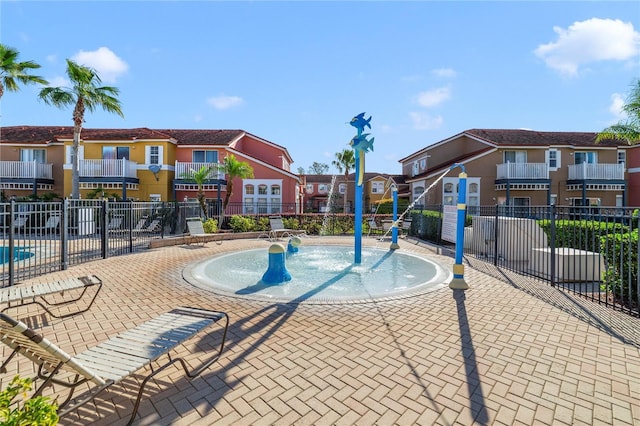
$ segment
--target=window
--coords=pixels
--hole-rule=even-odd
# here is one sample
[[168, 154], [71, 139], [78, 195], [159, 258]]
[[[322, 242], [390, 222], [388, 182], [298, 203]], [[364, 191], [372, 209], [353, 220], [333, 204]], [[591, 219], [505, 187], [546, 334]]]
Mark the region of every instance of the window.
[[453, 191], [453, 183], [449, 182], [444, 184], [444, 192], [447, 193], [452, 193]]
[[420, 170], [424, 170], [426, 167], [426, 159], [421, 159], [420, 162]]
[[626, 166], [626, 151], [622, 150], [618, 150], [617, 153], [617, 162], [618, 164], [622, 164], [625, 168]]
[[244, 212], [250, 214], [251, 214], [255, 213], [254, 200], [253, 198], [245, 198], [244, 201]]
[[384, 192], [384, 182], [372, 182], [371, 185], [371, 193], [374, 194], [383, 194]]
[[160, 202], [161, 200], [161, 195], [159, 194], [150, 194], [149, 197], [151, 202]]
[[550, 197], [550, 204], [553, 205], [557, 205], [558, 195], [556, 194], [551, 194]]
[[422, 186], [415, 186], [413, 190], [413, 197], [414, 201], [418, 199], [423, 193], [424, 191], [424, 187]]
[[560, 152], [555, 149], [551, 149], [546, 152], [546, 156], [547, 164], [548, 166], [550, 171], [556, 171], [561, 167], [560, 158]]
[[526, 163], [527, 161], [527, 152], [525, 151], [504, 151], [504, 163]]
[[280, 186], [278, 185], [272, 185], [271, 188], [271, 195], [280, 195]]
[[265, 184], [262, 184], [258, 185], [258, 194], [262, 195], [266, 195], [267, 193], [267, 185]]
[[102, 149], [102, 158], [106, 160], [109, 159], [130, 159], [129, 152], [129, 147], [116, 147], [104, 146]]
[[328, 193], [328, 189], [329, 185], [325, 184], [319, 184], [318, 187], [318, 192], [321, 193]]
[[20, 161], [27, 162], [31, 162], [35, 161], [37, 163], [45, 163], [46, 159], [46, 151], [43, 149], [20, 149]]
[[419, 174], [419, 164], [416, 160], [413, 165], [413, 175], [415, 175]]
[[469, 184], [469, 193], [471, 194], [475, 194], [479, 192], [479, 185], [476, 183], [473, 183]]
[[623, 196], [621, 195], [616, 195], [615, 203], [616, 207], [624, 207], [623, 198]]
[[574, 157], [574, 161], [576, 165], [585, 163], [590, 164], [596, 164], [597, 162], [597, 153], [592, 151], [587, 151], [585, 152], [575, 152]]
[[209, 163], [218, 163], [218, 152], [214, 150], [193, 150], [192, 153], [192, 162]]
[[282, 200], [281, 196], [282, 188], [282, 180], [278, 179], [245, 179], [243, 182], [243, 212], [247, 214], [264, 213], [268, 214], [275, 213], [280, 213], [282, 210]]
[[346, 191], [346, 187], [348, 186], [344, 183], [340, 183], [339, 186], [339, 192], [340, 194], [344, 194]]
[[249, 195], [253, 195], [254, 193], [254, 185], [248, 184], [246, 185], [245, 186], [245, 194]]
[[314, 190], [314, 185], [312, 184], [307, 184], [306, 187], [306, 193], [308, 194], [312, 194]]
[[152, 146], [150, 147], [149, 148], [149, 164], [160, 164], [159, 151], [160, 147], [156, 146]]

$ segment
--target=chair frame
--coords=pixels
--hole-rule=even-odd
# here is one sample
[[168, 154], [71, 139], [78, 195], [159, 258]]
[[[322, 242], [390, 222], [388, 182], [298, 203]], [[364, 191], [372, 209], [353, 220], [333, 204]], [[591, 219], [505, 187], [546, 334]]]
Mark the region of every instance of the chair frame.
[[[117, 335], [75, 356], [70, 356], [54, 344], [22, 322], [0, 313], [0, 340], [14, 350], [0, 366], [0, 372], [6, 372], [6, 367], [13, 357], [20, 354], [28, 358], [37, 365], [37, 376], [44, 381], [35, 390], [32, 397], [40, 396], [47, 385], [56, 384], [68, 389], [68, 394], [59, 407], [58, 416], [62, 417], [92, 400], [104, 390], [122, 381], [144, 367], [149, 366], [165, 355], [168, 359], [157, 368], [150, 368], [150, 372], [140, 383], [134, 406], [128, 425], [132, 424], [138, 410], [145, 387], [149, 380], [172, 365], [177, 363], [181, 365], [188, 380], [195, 378], [220, 358], [224, 347], [230, 319], [226, 313], [198, 308], [180, 307], [156, 317], [138, 326]], [[176, 348], [223, 319], [225, 320], [222, 339], [215, 353], [192, 370], [182, 357], [174, 358], [170, 353]], [[89, 382], [96, 384], [87, 393], [72, 401], [73, 393], [78, 386]], [[71, 381], [59, 378], [58, 373], [71, 373], [75, 376]], [[215, 330], [211, 330], [206, 333], [210, 336]]]
[[281, 216], [270, 216], [269, 219], [270, 225], [270, 229], [268, 235], [268, 239], [271, 241], [276, 241], [280, 238], [287, 238], [295, 236], [306, 236], [305, 232], [287, 228], [284, 227], [283, 221]]
[[[8, 287], [0, 288], [0, 303], [7, 304], [0, 312], [4, 312], [8, 309], [22, 307], [33, 304], [39, 305], [52, 317], [60, 319], [79, 314], [87, 311], [91, 308], [97, 297], [102, 287], [102, 280], [94, 275], [80, 277], [46, 283], [30, 285], [17, 285]], [[76, 302], [83, 298], [89, 289], [95, 290], [92, 298], [84, 309], [80, 309], [61, 315], [53, 312], [51, 307], [57, 307], [68, 305]], [[65, 292], [82, 289], [79, 296], [57, 302], [48, 300], [48, 296], [59, 294], [63, 297]]]
[[196, 243], [200, 240], [203, 247], [206, 243], [206, 238], [207, 234], [204, 230], [201, 218], [199, 217], [191, 217], [186, 219], [187, 226], [189, 231], [189, 237], [188, 244], [191, 244], [194, 240]]

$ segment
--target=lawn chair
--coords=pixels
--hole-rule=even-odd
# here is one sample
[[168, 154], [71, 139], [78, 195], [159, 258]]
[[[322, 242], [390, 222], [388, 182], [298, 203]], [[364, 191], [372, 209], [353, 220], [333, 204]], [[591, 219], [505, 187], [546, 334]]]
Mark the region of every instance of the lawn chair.
[[206, 233], [204, 230], [202, 220], [198, 217], [192, 217], [186, 219], [187, 224], [190, 238], [187, 244], [191, 244], [192, 241], [197, 241], [195, 242], [201, 241], [203, 247], [206, 242]]
[[26, 232], [26, 228], [29, 220], [29, 215], [19, 215], [14, 218], [13, 225], [14, 231], [19, 233], [22, 232]]
[[[144, 367], [149, 367], [149, 373], [141, 382], [131, 416], [128, 425], [132, 423], [136, 415], [147, 382], [156, 375], [178, 361], [189, 380], [195, 378], [220, 358], [225, 343], [229, 320], [226, 313], [194, 308], [180, 307], [159, 316], [109, 339], [74, 356], [67, 354], [56, 345], [28, 327], [25, 323], [18, 321], [0, 312], [0, 341], [14, 350], [0, 366], [0, 372], [6, 373], [6, 367], [15, 355], [20, 354], [28, 358], [37, 365], [37, 376], [44, 381], [36, 388], [32, 398], [41, 395], [45, 387], [52, 384], [59, 385], [69, 389], [66, 399], [59, 405], [58, 415], [62, 417], [92, 400], [102, 391], [126, 379]], [[191, 372], [183, 357], [173, 358], [171, 354], [172, 350], [224, 318], [224, 329], [221, 341], [215, 353]], [[72, 400], [75, 388], [86, 383], [93, 383], [87, 394], [83, 394]], [[166, 355], [168, 360], [156, 368], [155, 361]], [[68, 373], [72, 373], [73, 378], [68, 377]]]
[[61, 219], [61, 217], [59, 213], [52, 213], [48, 218], [46, 224], [45, 222], [44, 231], [46, 233], [54, 233], [58, 232], [59, 227]]
[[[11, 308], [21, 307], [32, 304], [36, 304], [40, 306], [50, 315], [55, 318], [64, 318], [85, 312], [90, 309], [96, 298], [102, 286], [102, 281], [94, 275], [90, 275], [47, 283], [28, 285], [17, 285], [0, 288], [0, 303], [8, 305], [1, 310], [4, 312]], [[50, 307], [58, 307], [68, 305], [76, 302], [83, 298], [89, 289], [94, 290], [94, 294], [84, 309], [80, 309], [63, 314], [58, 314], [51, 311]], [[64, 299], [64, 292], [68, 293], [75, 290], [81, 293], [75, 297]], [[63, 300], [54, 301], [48, 298], [58, 293]]]
[[109, 231], [113, 231], [120, 230], [121, 229], [124, 218], [125, 217], [121, 215], [117, 215], [112, 217], [108, 224], [107, 230], [108, 229]]
[[382, 226], [378, 225], [375, 219], [373, 218], [372, 218], [368, 220], [369, 230], [369, 234], [374, 233], [378, 234], [382, 233], [383, 229]]
[[402, 223], [402, 227], [401, 225], [403, 236], [406, 238], [408, 238], [409, 234], [410, 234], [412, 222], [412, 218], [405, 218]]
[[296, 231], [292, 229], [285, 228], [283, 222], [282, 217], [278, 216], [269, 216], [270, 226], [269, 239], [272, 241], [278, 240], [281, 237], [287, 238], [295, 235]]

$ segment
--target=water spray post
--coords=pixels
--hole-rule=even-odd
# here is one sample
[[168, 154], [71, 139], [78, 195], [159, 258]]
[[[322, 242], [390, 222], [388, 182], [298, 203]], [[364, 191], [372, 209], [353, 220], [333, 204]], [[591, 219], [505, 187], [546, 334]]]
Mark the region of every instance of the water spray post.
[[399, 249], [398, 240], [398, 216], [397, 212], [398, 200], [398, 190], [396, 185], [393, 182], [391, 186], [393, 205], [393, 214], [392, 219], [393, 217], [392, 232], [392, 241], [390, 247], [391, 250]]
[[363, 193], [363, 183], [365, 159], [365, 152], [370, 150], [373, 151], [373, 146], [374, 138], [369, 139], [365, 138], [370, 134], [363, 134], [365, 127], [370, 127], [371, 116], [367, 119], [364, 118], [365, 113], [363, 112], [352, 118], [349, 124], [357, 129], [357, 134], [349, 143], [352, 147], [354, 151], [355, 169], [355, 184], [354, 233], [354, 264], [361, 264], [362, 248], [362, 215]]
[[464, 279], [464, 266], [462, 263], [463, 258], [464, 240], [465, 210], [466, 212], [466, 185], [467, 175], [463, 165], [459, 164], [455, 164], [452, 168], [458, 166], [463, 170], [459, 175], [457, 215], [456, 237], [455, 263], [453, 266], [453, 272], [454, 276], [449, 285], [450, 288], [456, 290], [465, 290], [469, 288], [469, 286]]

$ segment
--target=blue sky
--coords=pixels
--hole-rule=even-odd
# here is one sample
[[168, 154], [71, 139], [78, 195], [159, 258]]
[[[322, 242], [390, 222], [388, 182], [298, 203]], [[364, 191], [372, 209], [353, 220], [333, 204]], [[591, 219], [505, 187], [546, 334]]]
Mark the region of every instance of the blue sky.
[[[315, 161], [330, 164], [356, 133], [347, 121], [362, 111], [371, 116], [374, 152], [367, 154], [366, 171], [401, 173], [398, 160], [426, 146], [471, 128], [525, 128], [543, 131], [597, 131], [624, 118], [620, 109], [635, 78], [640, 78], [640, 2], [589, 1], [551, 2], [496, 2], [474, 1], [423, 2], [193, 1], [102, 1], [1, 1], [0, 6], [0, 41], [20, 51], [20, 60], [32, 60], [43, 66], [35, 72], [57, 86], [65, 86], [66, 57], [97, 69], [105, 84], [118, 87], [125, 119], [99, 110], [86, 115], [85, 128], [161, 128], [242, 129], [287, 148], [295, 161], [291, 170], [306, 169]], [[71, 110], [60, 110], [38, 101], [36, 86], [23, 86], [19, 92], [5, 92], [0, 105], [0, 126], [29, 125], [71, 125]]]

